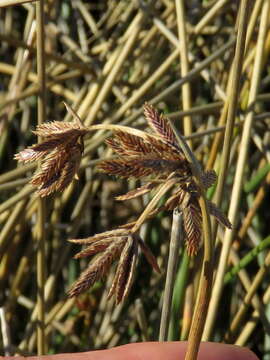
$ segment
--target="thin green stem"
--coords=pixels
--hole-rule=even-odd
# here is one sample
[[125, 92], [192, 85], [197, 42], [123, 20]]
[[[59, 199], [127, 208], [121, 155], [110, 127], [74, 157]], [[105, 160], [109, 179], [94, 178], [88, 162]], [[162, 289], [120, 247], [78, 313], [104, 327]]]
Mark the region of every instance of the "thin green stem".
[[172, 307], [170, 324], [169, 331], [169, 335], [168, 337], [170, 341], [178, 340], [180, 337], [180, 325], [179, 325], [182, 308], [183, 302], [184, 304], [185, 292], [189, 272], [189, 268], [190, 258], [185, 250], [183, 254], [181, 264], [178, 271], [176, 278], [175, 283], [173, 294]]
[[224, 284], [226, 284], [230, 282], [230, 281], [234, 279], [235, 275], [237, 275], [240, 270], [245, 268], [251, 262], [256, 258], [259, 253], [266, 249], [270, 247], [270, 236], [269, 236], [264, 239], [264, 240], [260, 242], [260, 244], [255, 247], [250, 251], [233, 267], [226, 274], [224, 278]]
[[164, 292], [162, 311], [161, 317], [159, 337], [159, 341], [166, 341], [168, 336], [168, 332], [170, 319], [172, 299], [174, 285], [175, 281], [177, 266], [179, 256], [179, 252], [181, 241], [181, 236], [182, 232], [181, 230], [182, 222], [182, 218], [180, 213], [174, 212], [172, 226], [170, 243], [168, 264], [167, 266], [165, 287]]

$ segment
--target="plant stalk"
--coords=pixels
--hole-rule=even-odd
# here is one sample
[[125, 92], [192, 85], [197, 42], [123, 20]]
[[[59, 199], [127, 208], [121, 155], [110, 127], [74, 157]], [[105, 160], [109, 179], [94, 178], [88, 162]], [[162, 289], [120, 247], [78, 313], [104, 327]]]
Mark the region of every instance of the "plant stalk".
[[196, 302], [195, 310], [188, 339], [187, 352], [186, 350], [185, 360], [196, 360], [202, 335], [209, 303], [211, 292], [213, 272], [212, 251], [212, 244], [211, 225], [209, 213], [201, 177], [201, 170], [198, 162], [184, 139], [177, 131], [172, 123], [170, 122], [172, 128], [179, 144], [187, 159], [191, 164], [194, 177], [201, 191], [201, 195], [199, 199], [199, 204], [202, 212], [203, 232], [204, 252], [202, 270]]
[[[45, 206], [44, 199], [40, 198], [38, 199], [37, 218], [37, 230], [36, 234], [37, 244], [37, 304], [38, 311], [37, 318], [37, 352], [39, 356], [45, 354], [45, 302], [44, 298], [45, 280]], [[37, 68], [38, 82], [40, 86], [38, 96], [38, 124], [42, 124], [46, 119], [46, 101], [45, 96], [46, 86], [45, 63], [45, 45], [44, 6], [44, 0], [39, 0], [36, 5], [36, 16], [37, 26], [36, 30], [37, 36]], [[39, 136], [39, 142], [41, 142], [41, 138]]]
[[[239, 212], [239, 208], [242, 191], [243, 179], [244, 173], [246, 166], [249, 144], [254, 116], [254, 110], [253, 106], [257, 96], [261, 71], [261, 65], [265, 47], [265, 40], [268, 23], [268, 17], [270, 4], [269, 0], [265, 0], [262, 10], [260, 24], [259, 32], [256, 50], [256, 54], [250, 88], [248, 103], [248, 109], [250, 109], [246, 116], [244, 124], [236, 170], [234, 182], [231, 197], [231, 201], [229, 211], [229, 218], [232, 224], [236, 225]], [[223, 245], [220, 257], [210, 305], [203, 337], [205, 341], [209, 339], [213, 328], [224, 283], [224, 280], [230, 248], [235, 234], [235, 229], [232, 230], [226, 229], [223, 241]], [[246, 5], [246, 1], [243, 1], [241, 6]]]
[[174, 212], [172, 226], [170, 243], [168, 264], [167, 269], [165, 286], [161, 318], [159, 337], [159, 341], [166, 341], [168, 337], [168, 331], [170, 319], [172, 300], [173, 290], [176, 276], [177, 264], [179, 256], [179, 252], [181, 241], [181, 237], [182, 217], [180, 212]]
[[[183, 78], [188, 74], [189, 70], [188, 48], [187, 43], [187, 37], [184, 0], [175, 0], [175, 5], [177, 18], [178, 36], [181, 40], [180, 55], [181, 77]], [[191, 109], [191, 88], [189, 82], [182, 85], [182, 107], [184, 111]], [[189, 136], [192, 132], [192, 120], [190, 116], [185, 116], [183, 120], [184, 135]], [[188, 144], [191, 148], [192, 143], [189, 139]]]
[[[224, 141], [222, 155], [221, 164], [218, 177], [217, 188], [215, 198], [215, 202], [217, 206], [220, 206], [222, 201], [224, 185], [227, 177], [228, 166], [231, 148], [232, 136], [234, 128], [239, 95], [240, 84], [245, 50], [245, 43], [249, 14], [249, 0], [243, 0], [241, 3], [239, 18], [239, 24], [235, 54], [231, 79], [230, 84], [228, 87], [227, 103], [228, 109]], [[213, 237], [215, 240], [217, 229], [217, 221], [215, 221], [213, 225]]]

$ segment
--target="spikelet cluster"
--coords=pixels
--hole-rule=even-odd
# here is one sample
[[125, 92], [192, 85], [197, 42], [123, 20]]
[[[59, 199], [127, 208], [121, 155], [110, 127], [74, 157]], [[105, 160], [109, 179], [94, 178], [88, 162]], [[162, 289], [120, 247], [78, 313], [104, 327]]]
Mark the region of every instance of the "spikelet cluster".
[[39, 171], [35, 174], [31, 180], [31, 184], [37, 186], [37, 193], [42, 197], [46, 196], [56, 191], [62, 191], [70, 184], [77, 172], [79, 167], [84, 147], [83, 146], [83, 136], [88, 132], [77, 120], [71, 123], [56, 121], [38, 125], [36, 131], [32, 131], [45, 140], [28, 148], [27, 148], [15, 155], [15, 157], [18, 161], [26, 163], [42, 159], [42, 162]]
[[75, 255], [75, 258], [80, 258], [98, 254], [90, 263], [88, 267], [80, 276], [70, 289], [68, 293], [69, 297], [76, 296], [90, 287], [98, 280], [102, 278], [108, 271], [112, 263], [118, 259], [118, 263], [115, 274], [108, 296], [109, 299], [114, 293], [117, 304], [125, 299], [129, 292], [133, 277], [138, 254], [138, 246], [140, 246], [142, 251], [146, 257], [148, 261], [156, 271], [161, 272], [155, 259], [150, 250], [143, 241], [138, 234], [133, 234], [126, 228], [104, 232], [85, 239], [74, 239], [69, 241], [74, 243], [87, 245], [85, 249]]
[[[216, 175], [214, 171], [201, 172], [201, 177], [203, 189], [199, 188], [193, 176], [191, 166], [179, 146], [168, 119], [164, 116], [159, 114], [156, 109], [148, 104], [144, 105], [144, 115], [154, 134], [150, 134], [123, 127], [115, 126], [114, 131], [114, 136], [106, 141], [107, 145], [114, 151], [117, 157], [99, 162], [98, 169], [108, 174], [128, 179], [133, 178], [145, 181], [143, 185], [115, 198], [120, 201], [129, 200], [153, 191], [153, 196], [159, 196], [159, 189], [167, 185], [170, 192], [163, 204], [158, 206], [147, 206], [141, 215], [136, 221], [123, 225], [116, 229], [108, 231], [83, 239], [69, 240], [74, 243], [87, 246], [74, 257], [77, 258], [94, 256], [85, 270], [71, 288], [68, 293], [70, 297], [76, 296], [90, 287], [98, 280], [104, 277], [113, 263], [118, 261], [113, 282], [108, 297], [115, 295], [116, 303], [119, 303], [125, 299], [131, 286], [138, 255], [139, 247], [155, 271], [160, 271], [155, 258], [150, 250], [139, 236], [138, 231], [142, 223], [157, 215], [161, 211], [167, 210], [171, 211], [176, 209], [182, 213], [187, 252], [191, 256], [197, 254], [200, 247], [202, 234], [202, 216], [199, 200], [202, 190], [206, 190], [216, 182]], [[83, 137], [90, 129], [83, 126], [77, 114], [67, 105], [68, 110], [76, 120], [72, 123], [56, 122], [44, 124], [37, 127], [36, 134], [45, 138], [43, 142], [26, 149], [15, 156], [19, 161], [27, 162], [42, 159], [41, 170], [32, 178], [31, 183], [38, 187], [38, 193], [43, 197], [54, 191], [61, 191], [70, 183], [78, 168], [83, 150]], [[231, 228], [230, 222], [216, 205], [208, 201], [209, 212], [224, 226]]]
[[[146, 104], [144, 108], [144, 115], [150, 126], [155, 132], [156, 137], [145, 135], [143, 138], [135, 134], [122, 131], [116, 131], [113, 137], [106, 141], [107, 145], [119, 156], [115, 159], [102, 161], [98, 166], [100, 170], [108, 174], [124, 178], [147, 179], [146, 184], [115, 198], [120, 201], [129, 200], [143, 195], [151, 191], [155, 191], [170, 178], [177, 178], [176, 184], [172, 193], [168, 198], [164, 205], [155, 208], [150, 211], [145, 210], [145, 221], [156, 215], [161, 211], [179, 209], [182, 213], [188, 255], [195, 255], [200, 247], [202, 232], [202, 216], [199, 204], [200, 191], [193, 178], [190, 165], [179, 147], [176, 139], [167, 119], [159, 114], [152, 106]], [[159, 271], [155, 258], [138, 235], [136, 221], [111, 231], [103, 233], [87, 239], [72, 240], [75, 242], [91, 245], [75, 256], [78, 257], [91, 255], [98, 250], [102, 254], [93, 261], [70, 290], [69, 296], [75, 296], [90, 286], [99, 278], [103, 276], [103, 272], [116, 257], [120, 258], [111, 288], [109, 292], [109, 298], [114, 292], [117, 303], [121, 302], [126, 296], [129, 290], [134, 271], [134, 266], [137, 255], [138, 244], [150, 263], [155, 270]], [[224, 225], [230, 228], [231, 224], [224, 214], [212, 203], [208, 202], [210, 214], [214, 216]], [[205, 190], [213, 185], [217, 179], [214, 171], [207, 171], [202, 173], [202, 184]]]

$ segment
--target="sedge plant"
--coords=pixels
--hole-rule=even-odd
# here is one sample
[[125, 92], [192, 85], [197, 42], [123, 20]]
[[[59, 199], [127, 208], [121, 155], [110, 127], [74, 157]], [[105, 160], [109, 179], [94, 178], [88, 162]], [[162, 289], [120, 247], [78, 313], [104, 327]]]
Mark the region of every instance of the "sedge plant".
[[[67, 110], [73, 116], [73, 121], [69, 122], [53, 121], [38, 125], [34, 133], [43, 138], [42, 142], [27, 148], [15, 155], [16, 160], [26, 163], [38, 160], [42, 162], [39, 169], [33, 176], [30, 182], [36, 189], [37, 195], [44, 197], [58, 191], [63, 191], [77, 175], [84, 149], [84, 138], [96, 130], [105, 130], [113, 132], [113, 136], [105, 141], [108, 147], [112, 149], [116, 156], [99, 162], [98, 167], [101, 172], [126, 179], [134, 178], [143, 184], [127, 193], [116, 197], [118, 201], [130, 200], [151, 192], [151, 199], [137, 219], [113, 229], [82, 239], [70, 239], [69, 241], [78, 245], [84, 245], [83, 249], [75, 255], [76, 259], [91, 257], [89, 264], [69, 290], [68, 297], [75, 297], [87, 290], [97, 281], [107, 275], [112, 264], [118, 261], [114, 277], [107, 298], [114, 296], [116, 304], [123, 302], [128, 295], [132, 282], [140, 249], [153, 269], [160, 272], [157, 261], [150, 249], [141, 237], [139, 231], [142, 225], [162, 211], [179, 211], [183, 220], [183, 229], [187, 252], [189, 256], [195, 256], [201, 247], [203, 234], [208, 236], [205, 230], [205, 211], [216, 218], [225, 227], [231, 228], [231, 224], [227, 218], [215, 204], [205, 198], [204, 192], [216, 182], [216, 173], [212, 170], [202, 171], [195, 160], [193, 154], [181, 136], [176, 131], [170, 121], [149, 104], [144, 104], [144, 116], [152, 132], [148, 132], [125, 126], [113, 125], [99, 125], [85, 126], [72, 108], [66, 104]], [[201, 334], [197, 334], [194, 347], [198, 346]]]

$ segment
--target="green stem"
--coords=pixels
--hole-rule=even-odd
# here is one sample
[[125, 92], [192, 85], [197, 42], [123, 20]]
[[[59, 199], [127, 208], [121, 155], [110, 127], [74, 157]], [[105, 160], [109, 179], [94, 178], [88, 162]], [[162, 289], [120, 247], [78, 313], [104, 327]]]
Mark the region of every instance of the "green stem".
[[249, 252], [241, 259], [237, 265], [227, 272], [224, 278], [224, 283], [225, 285], [231, 281], [240, 270], [244, 268], [252, 261], [256, 258], [259, 253], [269, 247], [270, 247], [270, 236], [268, 236], [258, 245]]
[[180, 246], [181, 242], [181, 232], [182, 234], [181, 227], [182, 219], [181, 214], [174, 212], [172, 225], [169, 255], [166, 277], [162, 310], [159, 337], [159, 341], [165, 341], [167, 340], [171, 309], [173, 290], [175, 279]]
[[185, 250], [182, 261], [177, 274], [173, 293], [172, 310], [169, 331], [169, 335], [168, 337], [170, 341], [174, 341], [180, 339], [180, 324], [179, 326], [180, 318], [180, 314], [184, 300], [185, 290], [187, 282], [190, 259]]

